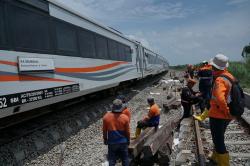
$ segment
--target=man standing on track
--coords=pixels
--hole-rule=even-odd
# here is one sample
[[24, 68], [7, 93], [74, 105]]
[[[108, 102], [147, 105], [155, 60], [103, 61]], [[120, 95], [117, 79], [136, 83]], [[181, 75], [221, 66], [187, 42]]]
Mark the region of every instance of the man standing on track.
[[103, 120], [103, 134], [104, 144], [109, 146], [108, 147], [108, 154], [109, 166], [115, 166], [116, 162], [116, 160], [120, 158], [122, 160], [122, 164], [123, 166], [127, 166], [129, 165], [128, 156], [128, 147], [130, 140], [130, 131], [129, 120], [128, 116], [122, 113], [124, 109], [123, 105], [121, 100], [117, 99], [113, 101], [112, 112], [108, 112], [104, 115]]
[[222, 54], [217, 54], [211, 61], [214, 79], [214, 84], [212, 90], [212, 96], [210, 102], [209, 116], [210, 120], [210, 128], [213, 141], [214, 145], [214, 150], [212, 156], [209, 158], [220, 166], [229, 166], [229, 153], [227, 152], [224, 140], [224, 135], [227, 127], [233, 117], [230, 115], [230, 111], [228, 105], [230, 101], [230, 92], [232, 84], [231, 84], [229, 80], [222, 76], [224, 75], [228, 77], [233, 80], [235, 80], [231, 73], [228, 72], [226, 68], [228, 67], [228, 57]]

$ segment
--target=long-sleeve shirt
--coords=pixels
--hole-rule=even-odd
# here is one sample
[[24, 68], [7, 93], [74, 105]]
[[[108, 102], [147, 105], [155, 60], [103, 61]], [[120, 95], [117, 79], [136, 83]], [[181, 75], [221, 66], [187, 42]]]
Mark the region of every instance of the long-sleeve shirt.
[[190, 104], [195, 104], [199, 99], [199, 97], [195, 96], [196, 92], [195, 92], [191, 89], [193, 88], [185, 87], [182, 89], [181, 96], [181, 102], [187, 103]]
[[130, 132], [129, 119], [126, 115], [122, 113], [117, 113], [109, 112], [105, 114], [103, 118], [103, 139], [109, 144], [115, 144], [124, 143], [128, 143], [130, 138]]

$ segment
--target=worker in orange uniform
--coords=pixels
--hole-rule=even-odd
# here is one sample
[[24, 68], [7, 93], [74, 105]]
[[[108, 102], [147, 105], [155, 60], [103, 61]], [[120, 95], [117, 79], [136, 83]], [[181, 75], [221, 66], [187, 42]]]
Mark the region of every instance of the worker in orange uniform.
[[157, 129], [159, 124], [160, 118], [160, 111], [159, 107], [155, 102], [153, 97], [149, 97], [148, 99], [147, 97], [147, 101], [150, 107], [149, 111], [146, 117], [144, 117], [144, 119], [137, 122], [137, 126], [135, 134], [135, 138], [136, 138], [140, 135], [141, 131], [142, 128], [151, 127], [155, 127], [155, 129]]
[[210, 102], [210, 107], [208, 117], [209, 115], [210, 121], [210, 127], [212, 138], [214, 145], [214, 150], [212, 156], [209, 158], [220, 166], [229, 166], [229, 154], [225, 147], [224, 136], [227, 127], [233, 117], [230, 115], [230, 111], [228, 105], [230, 99], [230, 95], [231, 85], [232, 85], [229, 80], [222, 76], [224, 75], [228, 77], [233, 80], [235, 80], [234, 76], [230, 73], [228, 72], [226, 68], [228, 67], [228, 57], [222, 54], [217, 54], [211, 61], [212, 68], [213, 72], [214, 80], [212, 91], [212, 96]]
[[119, 99], [122, 101], [124, 109], [122, 112], [124, 114], [128, 116], [130, 122], [131, 117], [131, 113], [127, 105], [126, 97], [124, 95], [120, 95], [116, 98]]
[[117, 99], [113, 101], [112, 112], [108, 112], [104, 115], [103, 120], [103, 134], [104, 144], [109, 146], [108, 147], [108, 156], [109, 166], [115, 166], [117, 159], [121, 159], [122, 160], [122, 164], [123, 166], [127, 166], [129, 165], [128, 156], [128, 147], [130, 140], [130, 133], [129, 118], [121, 112], [125, 109], [124, 108], [121, 100]]

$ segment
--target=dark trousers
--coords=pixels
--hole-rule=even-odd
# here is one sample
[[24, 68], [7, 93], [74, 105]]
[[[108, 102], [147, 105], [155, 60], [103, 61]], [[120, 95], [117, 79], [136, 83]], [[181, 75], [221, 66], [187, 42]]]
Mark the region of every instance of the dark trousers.
[[222, 154], [227, 153], [226, 147], [224, 141], [224, 135], [227, 127], [230, 122], [230, 120], [223, 119], [219, 119], [213, 118], [210, 117], [210, 127], [212, 138], [216, 152]]
[[119, 144], [112, 144], [108, 145], [108, 154], [109, 166], [115, 166], [117, 160], [120, 159], [122, 160], [122, 166], [129, 166], [128, 149], [128, 144], [126, 143], [123, 143]]
[[192, 104], [183, 102], [180, 104], [182, 104], [184, 111], [183, 115], [180, 121], [184, 119], [185, 118], [187, 118], [191, 116], [191, 110]]
[[202, 113], [206, 107], [209, 111], [210, 103], [209, 103], [211, 96], [211, 86], [201, 86], [200, 85], [199, 90], [202, 94], [203, 101], [202, 99], [199, 104], [201, 111]]

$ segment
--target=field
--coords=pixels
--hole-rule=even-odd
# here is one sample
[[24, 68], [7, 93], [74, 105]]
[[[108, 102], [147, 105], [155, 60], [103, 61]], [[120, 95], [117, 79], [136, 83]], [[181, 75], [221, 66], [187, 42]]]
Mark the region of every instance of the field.
[[246, 89], [250, 89], [250, 58], [249, 58], [244, 62], [230, 62], [228, 69], [239, 81], [242, 87]]

